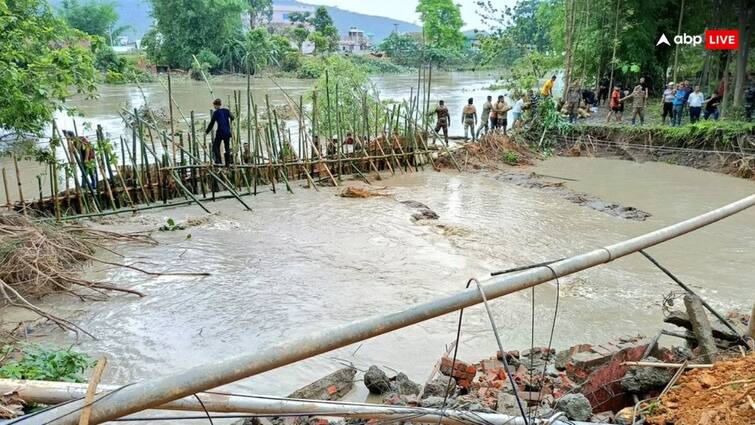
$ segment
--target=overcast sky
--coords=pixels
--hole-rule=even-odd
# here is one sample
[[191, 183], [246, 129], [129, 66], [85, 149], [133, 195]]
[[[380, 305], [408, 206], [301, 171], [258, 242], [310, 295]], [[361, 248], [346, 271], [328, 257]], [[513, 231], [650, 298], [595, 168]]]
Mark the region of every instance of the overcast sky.
[[[415, 11], [418, 0], [299, 0], [306, 3], [331, 6], [335, 6], [343, 9], [366, 14], [382, 16], [419, 24], [418, 16]], [[477, 28], [482, 30], [483, 26], [475, 11], [476, 7], [476, 0], [456, 0], [455, 2], [461, 5], [461, 12], [465, 25], [464, 30]], [[494, 4], [499, 7], [516, 4], [516, 0], [494, 0]]]

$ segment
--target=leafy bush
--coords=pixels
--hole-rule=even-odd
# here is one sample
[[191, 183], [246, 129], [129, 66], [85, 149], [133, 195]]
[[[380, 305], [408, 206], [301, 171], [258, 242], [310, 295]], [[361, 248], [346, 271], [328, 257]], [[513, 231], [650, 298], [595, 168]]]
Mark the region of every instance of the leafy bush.
[[107, 70], [105, 74], [105, 84], [125, 84], [127, 81], [123, 74], [119, 72], [111, 70]]
[[519, 156], [517, 152], [511, 151], [506, 151], [503, 155], [503, 160], [506, 164], [513, 165], [517, 165], [519, 161]]
[[[221, 63], [220, 58], [212, 52], [206, 49], [202, 49], [196, 56], [198, 60], [201, 64], [206, 65], [207, 69], [212, 71], [217, 69]], [[194, 68], [195, 62], [192, 63], [192, 69]]]
[[198, 63], [194, 62], [191, 67], [189, 74], [190, 78], [199, 81], [203, 81], [205, 77], [209, 71], [209, 65], [206, 63], [196, 64]]
[[301, 62], [301, 66], [297, 69], [296, 76], [297, 78], [306, 79], [319, 79], [323, 71], [323, 65], [321, 61], [316, 58], [304, 58]]
[[[84, 382], [82, 375], [87, 369], [93, 366], [94, 362], [88, 355], [71, 350], [59, 350], [41, 347], [33, 344], [20, 346], [20, 351], [17, 355], [18, 359], [12, 359], [5, 362], [0, 368], [0, 378], [7, 379], [21, 379], [70, 382]], [[2, 357], [7, 357], [15, 348], [11, 346], [5, 346], [2, 351]]]

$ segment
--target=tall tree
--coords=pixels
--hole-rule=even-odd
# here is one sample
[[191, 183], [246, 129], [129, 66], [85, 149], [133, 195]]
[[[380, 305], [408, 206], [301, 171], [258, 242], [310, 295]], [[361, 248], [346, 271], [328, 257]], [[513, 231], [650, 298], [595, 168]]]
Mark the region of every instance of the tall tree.
[[74, 93], [94, 94], [95, 88], [95, 77], [94, 58], [90, 50], [88, 38], [82, 33], [72, 29], [62, 20], [54, 16], [45, 0], [15, 0], [11, 1], [0, 1], [0, 32], [4, 35], [0, 47], [0, 128], [11, 129], [22, 132], [38, 132], [52, 119], [54, 111], [62, 107], [64, 101]]
[[128, 29], [128, 26], [123, 26], [115, 27], [118, 20], [118, 15], [115, 9], [115, 4], [110, 1], [103, 1], [99, 2], [92, 0], [87, 0], [83, 2], [76, 0], [63, 0], [61, 10], [61, 15], [71, 27], [82, 31], [90, 35], [98, 36], [102, 37], [112, 44], [113, 38], [118, 36]]
[[737, 107], [741, 105], [744, 97], [744, 93], [747, 82], [746, 77], [749, 50], [752, 44], [752, 22], [755, 17], [755, 7], [751, 1], [745, 0], [740, 0], [739, 21], [740, 47], [737, 53], [734, 98], [733, 106]]
[[420, 18], [423, 23], [423, 30], [429, 47], [436, 49], [446, 49], [454, 51], [460, 50], [464, 44], [464, 37], [460, 30], [464, 24], [458, 5], [454, 4], [452, 0], [419, 0], [416, 10], [420, 15]]
[[329, 26], [335, 28], [334, 23], [326, 8], [323, 6], [319, 6], [316, 10], [311, 22], [314, 26], [316, 31], [324, 34], [327, 30]]
[[271, 20], [273, 12], [272, 0], [247, 0], [248, 5], [247, 9], [249, 16], [249, 20], [250, 30]]
[[143, 43], [150, 58], [158, 64], [189, 69], [192, 64], [192, 56], [205, 49], [219, 56], [224, 45], [240, 37], [241, 29], [241, 14], [244, 9], [243, 0], [150, 0], [152, 7], [152, 15], [156, 24], [145, 36]]
[[291, 32], [291, 38], [297, 46], [299, 53], [303, 53], [303, 44], [309, 36], [309, 30], [302, 25], [298, 25], [298, 26], [294, 28]]

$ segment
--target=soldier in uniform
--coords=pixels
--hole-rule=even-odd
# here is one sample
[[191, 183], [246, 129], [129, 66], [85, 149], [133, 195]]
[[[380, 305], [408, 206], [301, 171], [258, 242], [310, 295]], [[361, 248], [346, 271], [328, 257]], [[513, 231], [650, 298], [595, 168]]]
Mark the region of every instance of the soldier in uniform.
[[513, 108], [506, 104], [505, 99], [503, 95], [499, 95], [498, 99], [493, 108], [494, 113], [495, 112], [497, 119], [496, 127], [501, 129], [504, 135], [506, 134], [507, 126], [507, 112]]
[[463, 108], [462, 115], [462, 124], [464, 125], [465, 137], [465, 142], [468, 138], [468, 133], [471, 133], [471, 135], [473, 142], [476, 141], [476, 133], [475, 129], [477, 122], [477, 112], [476, 108], [473, 103], [473, 98], [468, 98], [468, 104]]
[[492, 107], [492, 96], [487, 96], [487, 101], [483, 104], [481, 118], [480, 116], [479, 126], [476, 131], [476, 137], [479, 138], [481, 132], [484, 127], [485, 133], [488, 133], [489, 129], [489, 121], [491, 113]]
[[582, 98], [580, 83], [578, 80], [575, 80], [569, 88], [566, 95], [567, 108], [567, 112], [569, 116], [569, 123], [575, 123], [577, 119], [578, 115], [578, 110], [580, 102]]
[[[445, 105], [443, 100], [440, 100], [436, 109], [429, 115], [436, 114], [437, 120], [435, 129], [435, 133], [438, 133], [442, 128], [444, 137], [445, 144], [448, 145], [448, 129], [450, 124], [448, 108]], [[435, 144], [435, 138], [434, 141]]]

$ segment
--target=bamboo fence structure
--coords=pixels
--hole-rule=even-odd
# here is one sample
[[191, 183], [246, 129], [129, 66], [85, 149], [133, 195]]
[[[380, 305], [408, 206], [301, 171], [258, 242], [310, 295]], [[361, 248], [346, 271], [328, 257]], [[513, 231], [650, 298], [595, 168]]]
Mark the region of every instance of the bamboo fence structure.
[[[338, 82], [333, 93], [327, 72], [325, 102], [318, 98], [316, 88], [307, 102], [302, 95], [296, 100], [273, 80], [286, 99], [285, 105], [295, 118], [287, 120], [298, 130], [294, 136], [266, 94], [263, 102], [254, 99], [251, 88], [251, 79], [247, 75], [246, 92], [234, 90], [227, 104], [234, 116], [230, 148], [231, 156], [228, 164], [216, 165], [212, 157], [213, 133], [205, 134], [206, 121], [198, 122], [193, 110], [186, 116], [173, 97], [170, 76], [166, 88], [170, 113], [169, 123], [157, 119], [146, 102], [143, 110], [122, 110], [120, 114], [130, 134], [115, 140], [108, 139], [100, 125], [89, 139], [80, 136], [74, 120], [74, 134], [62, 132], [54, 121], [49, 143], [53, 158], [49, 166], [49, 196], [42, 193], [42, 179], [38, 178], [38, 199], [25, 198], [21, 181], [18, 177], [18, 201], [5, 204], [6, 209], [32, 215], [41, 219], [59, 221], [141, 211], [194, 203], [209, 213], [208, 202], [229, 198], [236, 199], [246, 210], [252, 210], [243, 197], [282, 190], [293, 194], [296, 181], [318, 191], [318, 186], [340, 186], [345, 178], [360, 179], [371, 185], [371, 179], [381, 180], [381, 173], [402, 174], [419, 172], [428, 165], [437, 170], [434, 158], [447, 154], [457, 169], [462, 171], [446, 145], [430, 145], [429, 140], [438, 138], [427, 120], [432, 71], [418, 71], [417, 90], [412, 89], [409, 99], [389, 106], [381, 102], [378, 94], [366, 90], [347, 90]], [[3, 187], [9, 200], [8, 180], [3, 169]], [[180, 130], [173, 119], [175, 109], [183, 122]], [[349, 117], [342, 112], [346, 104], [355, 105]], [[326, 123], [318, 122], [318, 116], [326, 116]], [[14, 156], [15, 173], [19, 175], [18, 166]], [[215, 95], [205, 78], [210, 94]], [[61, 182], [65, 183], [64, 191], [58, 187]]]

